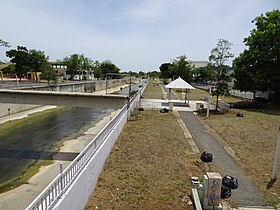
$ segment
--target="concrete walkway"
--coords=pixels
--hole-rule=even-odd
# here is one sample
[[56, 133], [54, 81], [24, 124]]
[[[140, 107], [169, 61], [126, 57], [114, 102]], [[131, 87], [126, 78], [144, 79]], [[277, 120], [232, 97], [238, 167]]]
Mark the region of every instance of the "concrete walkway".
[[217, 141], [214, 136], [207, 131], [207, 129], [195, 115], [191, 112], [184, 112], [180, 111], [179, 114], [198, 146], [204, 150], [213, 154], [213, 162], [219, 167], [219, 171], [222, 176], [228, 175], [232, 175], [238, 179], [239, 185], [238, 189], [232, 191], [232, 196], [235, 201], [241, 206], [248, 207], [255, 207], [257, 206], [262, 207], [266, 206], [261, 194], [255, 187], [251, 182], [242, 172], [239, 166], [234, 162], [230, 156], [224, 149]]

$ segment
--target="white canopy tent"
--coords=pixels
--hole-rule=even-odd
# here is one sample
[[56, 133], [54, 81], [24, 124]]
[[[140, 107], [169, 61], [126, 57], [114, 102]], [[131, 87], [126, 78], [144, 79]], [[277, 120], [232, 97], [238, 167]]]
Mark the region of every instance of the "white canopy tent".
[[166, 85], [165, 87], [169, 89], [169, 93], [168, 100], [170, 100], [170, 93], [172, 88], [179, 89], [186, 89], [185, 102], [185, 104], [187, 99], [189, 104], [188, 90], [192, 89], [196, 89], [194, 87], [189, 84], [180, 77]]

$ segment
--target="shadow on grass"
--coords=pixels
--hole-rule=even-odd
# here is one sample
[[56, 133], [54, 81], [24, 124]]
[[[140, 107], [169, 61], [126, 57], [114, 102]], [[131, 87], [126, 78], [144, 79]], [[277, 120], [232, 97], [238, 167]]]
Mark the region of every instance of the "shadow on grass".
[[234, 108], [246, 111], [261, 113], [265, 114], [274, 115], [280, 115], [280, 105], [275, 104], [271, 104], [263, 102], [255, 102], [241, 101], [243, 102], [229, 103], [231, 108], [231, 109], [235, 109]]
[[13, 159], [26, 159], [45, 160], [52, 160], [71, 161], [75, 159], [75, 157], [80, 153], [66, 152], [58, 152], [44, 151], [40, 151], [20, 150], [6, 150], [0, 149], [0, 158]]
[[[212, 115], [223, 115], [227, 112], [212, 110], [210, 110], [209, 114]], [[196, 112], [198, 116], [203, 117], [205, 117], [207, 112], [206, 108], [205, 110], [201, 110]]]
[[266, 189], [268, 189], [272, 188], [274, 184], [276, 181], [276, 179], [271, 179], [268, 183], [266, 187]]

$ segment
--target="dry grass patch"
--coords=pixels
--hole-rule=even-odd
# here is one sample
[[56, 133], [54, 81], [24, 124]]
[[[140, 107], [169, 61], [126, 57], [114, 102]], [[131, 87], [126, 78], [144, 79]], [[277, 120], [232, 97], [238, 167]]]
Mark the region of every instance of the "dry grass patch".
[[158, 99], [164, 99], [164, 96], [163, 91], [160, 85], [160, 82], [157, 80], [151, 80], [147, 86], [144, 92], [143, 97], [143, 98]]
[[[222, 114], [211, 114], [209, 118], [203, 121], [207, 124], [214, 130], [214, 132], [220, 136], [223, 144], [225, 144], [233, 149], [240, 160], [236, 160], [244, 172], [264, 195], [269, 204], [273, 205], [277, 204], [280, 194], [280, 182], [278, 179], [272, 187], [268, 187], [271, 177], [275, 152], [278, 133], [278, 128], [280, 124], [280, 112], [271, 109], [263, 110], [257, 110], [249, 109], [245, 110], [235, 109], [231, 109], [228, 113]], [[244, 112], [244, 118], [236, 117], [236, 113], [240, 111]], [[201, 119], [205, 116], [201, 115]]]
[[131, 117], [117, 141], [105, 165], [104, 170], [100, 177], [95, 191], [91, 196], [88, 202], [86, 209], [92, 209], [98, 207], [98, 209], [194, 209], [190, 203], [190, 176], [197, 176], [201, 177], [204, 173], [202, 163], [198, 161], [198, 157], [192, 153], [185, 137], [173, 113], [161, 113], [157, 111], [145, 111]]

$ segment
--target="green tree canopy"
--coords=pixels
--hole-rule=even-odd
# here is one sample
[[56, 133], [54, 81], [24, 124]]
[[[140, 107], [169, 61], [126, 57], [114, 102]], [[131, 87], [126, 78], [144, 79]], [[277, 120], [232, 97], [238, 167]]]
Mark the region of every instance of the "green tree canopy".
[[28, 62], [29, 57], [29, 53], [27, 48], [23, 46], [17, 46], [17, 49], [13, 49], [6, 52], [6, 56], [10, 58], [11, 58], [10, 62], [15, 63], [15, 72], [19, 77], [21, 81], [22, 74], [27, 72], [29, 68], [29, 60]]
[[173, 74], [172, 73], [171, 65], [172, 67], [171, 63], [164, 63], [159, 67], [161, 74], [161, 78], [165, 79], [163, 80], [166, 81], [166, 79], [172, 78]]
[[102, 78], [102, 72], [100, 68], [100, 62], [97, 60], [93, 62], [93, 70], [95, 78], [99, 78], [98, 79]]
[[[49, 57], [45, 55], [46, 54], [42, 51], [38, 50], [31, 49], [33, 50], [29, 50], [28, 61], [28, 71], [35, 72], [42, 72], [44, 76], [45, 75], [47, 71], [48, 73], [49, 74], [51, 66], [50, 65], [48, 61]], [[36, 75], [36, 79], [38, 82], [37, 74], [34, 75]]]
[[213, 48], [209, 57], [209, 60], [212, 67], [210, 71], [211, 72], [210, 83], [216, 87], [213, 91], [213, 95], [216, 95], [216, 111], [218, 108], [218, 100], [219, 96], [223, 95], [228, 92], [228, 83], [230, 80], [230, 76], [228, 72], [228, 67], [226, 64], [227, 61], [234, 56], [230, 51], [231, 49], [232, 43], [224, 39], [219, 39], [216, 47]]
[[93, 65], [93, 63], [91, 59], [87, 57], [82, 54], [73, 54], [68, 57], [67, 56], [63, 58], [63, 62], [67, 65], [67, 73], [70, 74], [70, 80], [74, 79], [74, 76], [78, 74], [79, 75], [85, 74], [84, 73], [84, 71], [90, 71], [90, 72], [94, 70]]
[[33, 49], [29, 50], [25, 47], [21, 46], [18, 46], [17, 49], [13, 49], [6, 52], [6, 56], [10, 58], [12, 63], [15, 63], [15, 66], [13, 70], [15, 74], [19, 75], [21, 81], [22, 74], [29, 72], [27, 71], [36, 72], [40, 72], [44, 73], [45, 69], [46, 71], [50, 69], [50, 65], [48, 61], [48, 56], [46, 56], [44, 52], [39, 50], [35, 50]]
[[190, 64], [185, 55], [182, 55], [173, 60], [171, 64], [172, 79], [175, 79], [179, 77], [179, 76], [183, 79], [188, 82], [191, 82], [192, 80], [192, 76], [194, 68], [194, 66]]
[[0, 40], [0, 46], [7, 47], [11, 47], [11, 46], [8, 42], [1, 39]]
[[280, 10], [275, 10], [268, 12], [264, 15], [262, 14], [254, 19], [252, 22], [257, 26], [251, 31], [249, 36], [243, 40], [245, 44], [248, 48], [235, 59], [233, 63], [235, 70], [234, 76], [236, 80], [235, 83], [235, 88], [236, 88], [242, 91], [273, 91], [275, 94], [275, 98], [276, 102], [280, 102], [280, 72], [279, 68], [280, 64]]
[[206, 83], [211, 80], [212, 80], [213, 77], [212, 72], [212, 66], [210, 65], [208, 65], [204, 67], [195, 68], [193, 71], [193, 81], [197, 83]]
[[141, 77], [147, 76], [146, 75], [146, 73], [142, 71], [139, 71], [138, 75]]
[[120, 70], [116, 65], [111, 62], [113, 61], [108, 60], [104, 60], [106, 61], [101, 62], [99, 67], [102, 73], [102, 78], [106, 78], [106, 74], [109, 73], [119, 73], [120, 71]]
[[149, 71], [148, 73], [147, 71], [147, 76], [153, 79], [161, 77], [160, 76], [160, 72], [156, 71]]
[[51, 66], [50, 65], [46, 65], [43, 71], [41, 76], [39, 77], [42, 79], [48, 80], [47, 81], [50, 86], [50, 81], [57, 81], [57, 76], [55, 72]]

